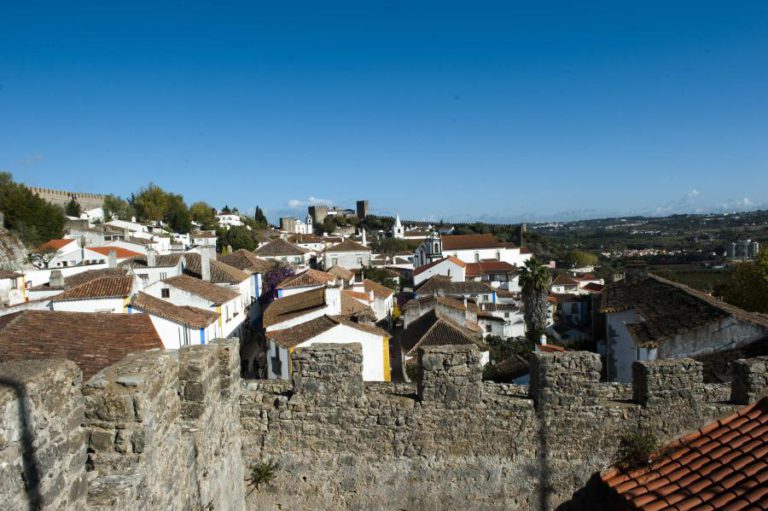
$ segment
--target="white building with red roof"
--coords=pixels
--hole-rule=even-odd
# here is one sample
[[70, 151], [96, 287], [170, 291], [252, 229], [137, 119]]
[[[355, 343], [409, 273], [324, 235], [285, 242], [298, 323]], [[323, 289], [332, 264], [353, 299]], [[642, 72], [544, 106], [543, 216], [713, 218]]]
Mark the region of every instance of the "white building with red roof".
[[418, 286], [422, 283], [437, 275], [449, 277], [454, 282], [463, 282], [466, 278], [466, 273], [467, 263], [453, 256], [449, 256], [420, 266], [413, 270], [413, 274], [414, 286]]

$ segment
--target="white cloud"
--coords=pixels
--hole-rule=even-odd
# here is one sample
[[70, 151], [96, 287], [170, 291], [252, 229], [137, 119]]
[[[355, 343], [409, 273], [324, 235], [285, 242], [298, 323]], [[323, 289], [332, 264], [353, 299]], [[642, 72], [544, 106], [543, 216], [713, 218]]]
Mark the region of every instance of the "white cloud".
[[306, 200], [292, 199], [288, 201], [289, 208], [294, 209], [299, 209], [308, 206], [315, 206], [319, 205], [332, 206], [334, 203], [334, 201], [330, 199], [324, 199], [312, 196], [311, 196]]
[[32, 166], [44, 162], [45, 158], [43, 154], [38, 153], [31, 155], [27, 156], [16, 162], [16, 165], [24, 167]]

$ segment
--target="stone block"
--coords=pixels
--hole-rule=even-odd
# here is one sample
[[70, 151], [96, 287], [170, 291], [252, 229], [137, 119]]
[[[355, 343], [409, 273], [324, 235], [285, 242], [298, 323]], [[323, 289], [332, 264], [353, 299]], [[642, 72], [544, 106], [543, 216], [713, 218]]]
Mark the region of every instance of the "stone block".
[[733, 362], [731, 369], [733, 378], [732, 382], [730, 398], [731, 402], [738, 404], [745, 405], [753, 402], [768, 394], [768, 357], [758, 357], [753, 359], [743, 359]]

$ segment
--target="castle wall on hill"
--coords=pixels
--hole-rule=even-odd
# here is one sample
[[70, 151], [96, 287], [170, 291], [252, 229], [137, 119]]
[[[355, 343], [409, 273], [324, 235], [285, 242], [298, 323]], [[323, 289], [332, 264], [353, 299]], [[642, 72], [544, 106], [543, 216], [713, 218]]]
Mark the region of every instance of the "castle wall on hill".
[[102, 207], [104, 198], [104, 195], [98, 194], [73, 192], [35, 187], [29, 187], [31, 191], [48, 202], [63, 207], [74, 197], [83, 210], [87, 210]]
[[[171, 351], [154, 350], [134, 353], [83, 383], [76, 365], [59, 359], [0, 364], [0, 490], [5, 508], [86, 510], [127, 509], [213, 510], [276, 509], [556, 509], [595, 472], [613, 462], [620, 437], [640, 429], [653, 429], [662, 439], [670, 440], [765, 394], [768, 387], [768, 361], [761, 359], [736, 362], [733, 385], [704, 385], [700, 363], [684, 359], [636, 364], [632, 384], [599, 384], [600, 363], [596, 354], [584, 353], [537, 354], [533, 359], [530, 387], [482, 382], [477, 349], [465, 347], [431, 347], [419, 353], [420, 376], [417, 384], [364, 383], [361, 378], [362, 354], [358, 345], [319, 345], [294, 352], [292, 381], [240, 381], [237, 341], [228, 340]], [[250, 484], [252, 469], [276, 463], [273, 480], [256, 487]]]

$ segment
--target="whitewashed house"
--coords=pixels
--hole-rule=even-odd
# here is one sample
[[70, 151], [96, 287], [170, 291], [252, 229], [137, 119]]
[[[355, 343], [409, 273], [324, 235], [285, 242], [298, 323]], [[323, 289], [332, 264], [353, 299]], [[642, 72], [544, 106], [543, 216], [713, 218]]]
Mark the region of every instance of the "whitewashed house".
[[277, 261], [291, 264], [300, 267], [308, 267], [312, 254], [308, 251], [280, 238], [277, 238], [266, 243], [255, 250], [254, 253], [257, 257], [267, 260]]
[[190, 234], [191, 245], [195, 246], [204, 247], [217, 247], [217, 236], [215, 231], [196, 231]]
[[83, 254], [84, 260], [90, 264], [106, 263], [110, 263], [110, 258], [114, 258], [114, 263], [118, 264], [129, 259], [146, 256], [146, 254], [116, 246], [104, 246], [100, 247], [85, 247], [83, 250]]
[[128, 308], [128, 313], [143, 313], [149, 316], [166, 349], [177, 349], [183, 346], [205, 344], [222, 336], [219, 325], [220, 314], [214, 311], [190, 306], [177, 306], [168, 301], [157, 298], [140, 291], [133, 299]]
[[110, 275], [92, 279], [79, 285], [69, 287], [51, 298], [51, 310], [58, 311], [81, 312], [114, 313], [127, 313], [130, 299], [139, 289], [139, 281], [133, 274], [126, 275]]
[[0, 307], [14, 306], [27, 301], [27, 296], [25, 279], [23, 274], [8, 270], [0, 269]]
[[529, 249], [517, 247], [513, 244], [501, 242], [492, 234], [459, 235], [441, 235], [434, 232], [414, 251], [414, 269], [441, 259], [447, 256], [453, 256], [467, 263], [474, 263], [492, 260], [508, 262], [514, 266], [523, 266], [525, 262], [533, 256]]
[[328, 269], [334, 266], [340, 266], [352, 270], [364, 268], [371, 265], [371, 248], [355, 241], [348, 239], [341, 243], [325, 249], [323, 258], [324, 268]]
[[453, 256], [449, 256], [420, 266], [413, 270], [413, 278], [414, 286], [418, 286], [432, 277], [438, 275], [447, 277], [454, 282], [462, 282], [466, 280], [466, 273], [467, 263]]
[[276, 289], [277, 293], [277, 299], [311, 290], [325, 287], [328, 285], [334, 285], [341, 284], [341, 280], [331, 274], [313, 269], [309, 269], [298, 274], [288, 277], [279, 284]]
[[35, 250], [38, 252], [45, 252], [49, 251], [54, 253], [47, 266], [49, 268], [58, 268], [81, 265], [83, 261], [83, 250], [80, 244], [79, 240], [71, 239], [52, 239], [40, 246]]
[[217, 313], [219, 317], [219, 331], [223, 337], [240, 337], [246, 313], [241, 295], [236, 291], [199, 279], [184, 274], [148, 285], [143, 291], [150, 295], [170, 302], [178, 306], [190, 306]]
[[600, 312], [606, 314], [606, 334], [607, 342], [603, 349], [606, 355], [606, 369], [609, 379], [629, 383], [632, 378], [632, 363], [636, 361], [689, 357], [712, 356], [732, 351], [768, 337], [768, 319], [765, 315], [748, 312], [720, 301], [704, 293], [648, 273], [645, 277], [624, 280], [607, 285], [601, 299]]
[[319, 344], [342, 344], [359, 343], [362, 347], [362, 377], [364, 381], [391, 381], [389, 346], [390, 334], [375, 326], [352, 322], [337, 316], [322, 315], [303, 323], [283, 329], [269, 331], [266, 335], [268, 343], [267, 360], [267, 376], [271, 379], [290, 379], [291, 366], [289, 361], [294, 349]]
[[220, 227], [228, 229], [234, 226], [240, 226], [244, 225], [241, 217], [239, 214], [227, 213], [220, 213], [215, 216]]

